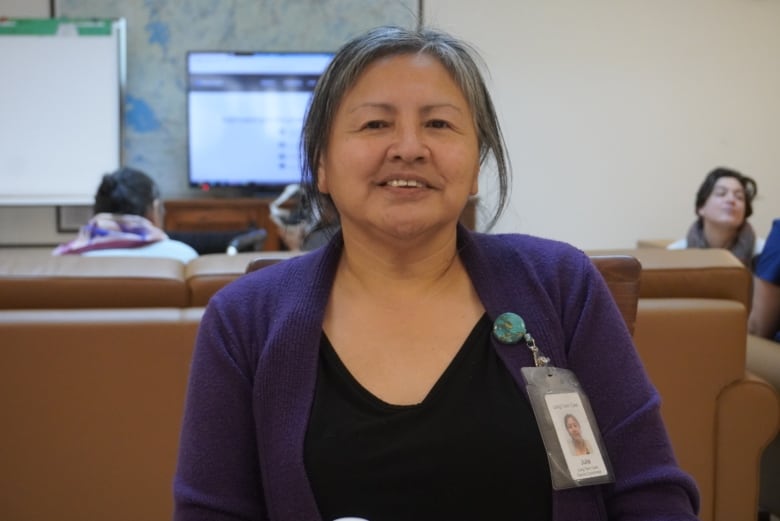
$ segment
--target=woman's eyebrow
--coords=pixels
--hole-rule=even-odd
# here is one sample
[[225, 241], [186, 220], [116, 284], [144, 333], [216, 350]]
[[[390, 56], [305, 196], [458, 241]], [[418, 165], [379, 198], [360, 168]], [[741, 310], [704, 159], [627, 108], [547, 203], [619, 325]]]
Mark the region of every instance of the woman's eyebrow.
[[[378, 109], [389, 112], [397, 110], [393, 104], [382, 102], [363, 102], [348, 108], [347, 112], [351, 113], [361, 109], [369, 108]], [[425, 105], [420, 108], [420, 112], [426, 114], [438, 109], [445, 108], [451, 109], [459, 113], [463, 113], [463, 109], [454, 103], [444, 102], [426, 105]]]

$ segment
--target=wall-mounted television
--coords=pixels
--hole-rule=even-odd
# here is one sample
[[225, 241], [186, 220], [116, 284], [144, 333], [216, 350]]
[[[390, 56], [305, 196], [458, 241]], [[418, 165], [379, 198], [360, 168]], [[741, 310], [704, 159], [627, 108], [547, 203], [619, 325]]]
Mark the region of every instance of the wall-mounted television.
[[286, 185], [299, 182], [301, 173], [300, 136], [302, 122], [317, 80], [332, 59], [332, 52], [255, 52], [189, 51], [187, 58], [188, 177], [190, 186], [207, 190], [220, 187], [232, 187], [255, 193], [280, 193]]

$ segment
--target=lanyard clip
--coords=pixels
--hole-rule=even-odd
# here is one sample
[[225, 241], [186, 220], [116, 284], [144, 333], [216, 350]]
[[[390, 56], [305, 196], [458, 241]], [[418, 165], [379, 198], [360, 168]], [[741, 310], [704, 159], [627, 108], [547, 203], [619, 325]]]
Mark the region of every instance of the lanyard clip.
[[532, 353], [534, 361], [535, 367], [545, 367], [550, 363], [550, 358], [544, 355], [539, 349], [536, 345], [535, 341], [532, 336], [528, 332], [524, 336], [527, 346]]

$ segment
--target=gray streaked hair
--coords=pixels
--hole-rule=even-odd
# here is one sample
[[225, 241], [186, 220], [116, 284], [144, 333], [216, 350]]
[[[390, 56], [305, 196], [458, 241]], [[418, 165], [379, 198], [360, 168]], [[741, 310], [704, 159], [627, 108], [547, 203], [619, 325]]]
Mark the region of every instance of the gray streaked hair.
[[445, 67], [461, 90], [472, 112], [478, 137], [480, 165], [484, 166], [488, 159], [494, 159], [499, 188], [498, 203], [487, 227], [489, 229], [496, 223], [507, 204], [510, 178], [509, 172], [510, 166], [505, 143], [494, 106], [480, 69], [484, 63], [476, 50], [469, 44], [445, 32], [430, 28], [408, 29], [396, 26], [380, 26], [355, 37], [340, 48], [318, 82], [309, 105], [302, 130], [302, 185], [312, 203], [319, 208], [320, 215], [338, 217], [330, 195], [320, 193], [317, 188], [317, 168], [324, 150], [328, 147], [328, 141], [335, 114], [346, 93], [358, 80], [365, 69], [376, 60], [389, 56], [420, 53], [435, 57]]

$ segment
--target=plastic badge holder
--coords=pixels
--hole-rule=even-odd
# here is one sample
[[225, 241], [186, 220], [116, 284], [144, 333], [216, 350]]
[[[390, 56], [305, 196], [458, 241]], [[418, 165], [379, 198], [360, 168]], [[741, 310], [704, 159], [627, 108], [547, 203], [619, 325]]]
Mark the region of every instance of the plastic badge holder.
[[553, 488], [557, 490], [583, 486], [607, 483], [614, 481], [612, 470], [601, 436], [588, 400], [572, 371], [551, 366], [525, 367], [521, 370], [526, 381], [529, 397], [546, 450], [550, 467]]

